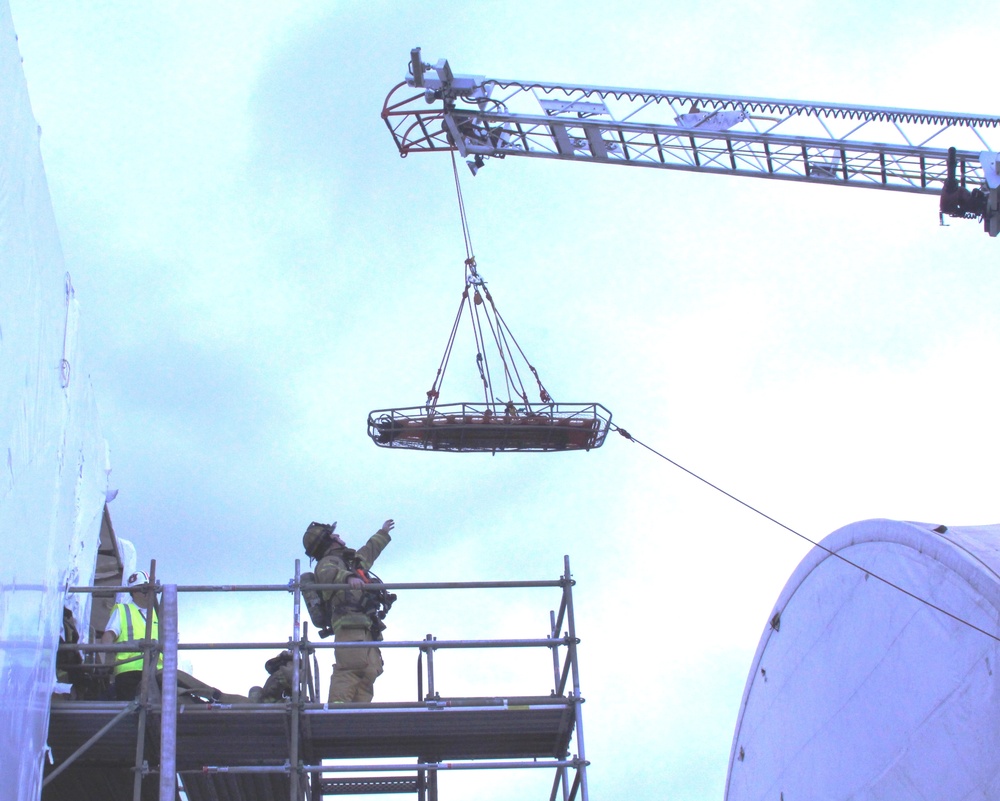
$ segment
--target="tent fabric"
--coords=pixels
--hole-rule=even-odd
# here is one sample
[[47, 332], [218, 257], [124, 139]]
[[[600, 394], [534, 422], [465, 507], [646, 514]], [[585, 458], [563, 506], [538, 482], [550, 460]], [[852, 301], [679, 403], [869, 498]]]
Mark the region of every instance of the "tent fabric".
[[810, 551], [784, 586], [761, 638], [747, 680], [732, 744], [726, 790], [726, 801], [874, 800], [1000, 798], [1000, 673], [1000, 526], [954, 527], [886, 520], [853, 523], [832, 533]]
[[55, 658], [66, 602], [84, 634], [90, 598], [66, 599], [67, 586], [92, 584], [107, 487], [108, 448], [100, 432], [91, 387], [79, 353], [77, 300], [63, 258], [39, 148], [39, 129], [32, 113], [8, 0], [0, 0], [0, 227], [0, 452], [4, 453], [0, 481], [0, 533], [4, 553], [0, 565], [0, 787], [6, 800], [33, 801], [39, 797], [48, 728], [49, 703], [56, 679]]

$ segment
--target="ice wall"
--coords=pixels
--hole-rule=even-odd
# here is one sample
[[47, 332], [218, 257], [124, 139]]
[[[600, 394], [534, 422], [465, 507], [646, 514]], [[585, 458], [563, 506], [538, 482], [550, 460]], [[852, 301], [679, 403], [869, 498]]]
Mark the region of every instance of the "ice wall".
[[39, 148], [39, 128], [32, 114], [8, 1], [0, 0], [0, 185], [0, 537], [3, 553], [0, 563], [0, 786], [4, 799], [38, 800], [47, 732], [49, 699], [55, 682], [55, 661], [66, 586], [92, 583], [107, 481], [107, 449], [100, 432], [89, 380], [80, 360], [77, 339], [78, 308], [69, 274], [65, 268]]

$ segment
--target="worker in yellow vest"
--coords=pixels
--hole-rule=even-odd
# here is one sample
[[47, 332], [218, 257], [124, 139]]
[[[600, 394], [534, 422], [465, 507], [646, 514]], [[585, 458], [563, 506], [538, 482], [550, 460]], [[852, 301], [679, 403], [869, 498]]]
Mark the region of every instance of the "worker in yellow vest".
[[[129, 576], [127, 584], [137, 588], [130, 591], [131, 598], [130, 602], [115, 604], [107, 626], [102, 636], [102, 643], [121, 643], [134, 642], [146, 637], [146, 614], [152, 615], [150, 639], [158, 640], [158, 619], [152, 604], [154, 593], [149, 584], [149, 575], [143, 571], [137, 571]], [[115, 653], [114, 674], [115, 693], [118, 700], [132, 700], [138, 696], [142, 676], [143, 660], [143, 651]], [[156, 669], [162, 670], [164, 657], [159, 654]]]

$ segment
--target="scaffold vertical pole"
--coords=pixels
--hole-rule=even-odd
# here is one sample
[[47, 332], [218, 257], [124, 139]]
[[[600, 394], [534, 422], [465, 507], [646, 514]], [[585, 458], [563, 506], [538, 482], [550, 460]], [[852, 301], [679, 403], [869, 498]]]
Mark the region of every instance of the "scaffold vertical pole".
[[[557, 788], [561, 786], [564, 801], [568, 798], [569, 792], [567, 770], [562, 766], [557, 772], [550, 797], [551, 801], [555, 800]], [[551, 646], [554, 676], [554, 694], [559, 694], [561, 685], [561, 669], [558, 644]], [[550, 610], [550, 639], [555, 640], [559, 639], [559, 630], [560, 622], [554, 610]], [[565, 598], [561, 606], [565, 608]]]
[[[427, 659], [427, 671], [428, 687], [426, 699], [435, 697], [433, 658], [433, 647], [426, 647]], [[432, 642], [434, 638], [431, 634], [427, 634], [425, 639], [428, 643]]]
[[293, 631], [291, 640], [293, 677], [292, 675], [290, 722], [290, 801], [301, 801], [299, 759], [299, 715], [301, 699], [300, 682], [300, 666], [299, 661], [301, 653], [300, 642], [301, 619], [300, 560], [296, 558], [295, 562], [293, 604]]
[[429, 793], [429, 801], [438, 801], [438, 770], [431, 770], [428, 775]]
[[[156, 650], [150, 644], [142, 649], [143, 656], [142, 677], [140, 683], [140, 693], [139, 718], [137, 732], [134, 781], [133, 788], [133, 801], [141, 801], [144, 758], [145, 733], [151, 689], [150, 684], [154, 681], [153, 658]], [[149, 609], [145, 617], [146, 626], [143, 637], [147, 644], [151, 641], [152, 634], [152, 621], [156, 604], [154, 588], [156, 580], [156, 559], [150, 561], [149, 582], [149, 591], [152, 595]]]
[[[417, 701], [424, 701], [423, 692], [423, 650], [422, 648], [418, 650], [417, 667]], [[423, 801], [422, 797], [419, 801]]]
[[569, 556], [564, 555], [564, 591], [566, 595], [566, 615], [568, 631], [568, 650], [571, 667], [576, 718], [576, 735], [580, 765], [578, 769], [578, 777], [580, 781], [581, 801], [589, 801], [589, 796], [586, 772], [586, 760], [583, 725], [582, 720], [582, 706], [583, 700], [581, 696], [574, 609], [572, 597], [572, 583]]
[[175, 584], [164, 585], [161, 604], [161, 625], [160, 634], [162, 638], [164, 662], [162, 678], [159, 801], [175, 801], [176, 795], [177, 687], [178, 655], [177, 588]]
[[[558, 694], [560, 685], [560, 667], [558, 646], [554, 644], [551, 648], [554, 676], [554, 681], [553, 692]], [[554, 640], [558, 639], [559, 633], [557, 629], [557, 622], [555, 610], [550, 610], [550, 638]]]

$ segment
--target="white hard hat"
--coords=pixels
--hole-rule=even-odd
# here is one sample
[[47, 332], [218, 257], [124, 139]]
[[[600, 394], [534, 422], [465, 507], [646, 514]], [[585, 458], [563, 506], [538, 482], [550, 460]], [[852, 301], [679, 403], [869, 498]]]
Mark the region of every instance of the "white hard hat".
[[149, 575], [144, 571], [136, 571], [130, 575], [127, 581], [128, 586], [148, 584], [149, 582]]

